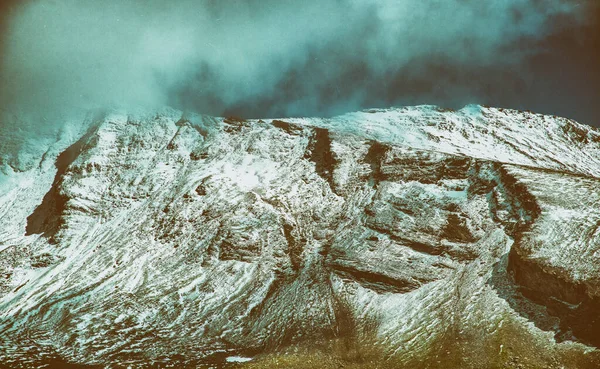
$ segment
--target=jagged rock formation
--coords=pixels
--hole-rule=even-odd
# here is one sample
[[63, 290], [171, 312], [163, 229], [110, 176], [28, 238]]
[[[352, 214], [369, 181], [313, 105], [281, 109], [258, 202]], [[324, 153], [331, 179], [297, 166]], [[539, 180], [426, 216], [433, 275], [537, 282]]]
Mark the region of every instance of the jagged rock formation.
[[199, 367], [226, 363], [229, 356], [255, 357], [247, 366], [264, 367], [279, 364], [298, 367], [361, 366], [473, 368], [490, 367], [598, 367], [600, 339], [600, 132], [569, 120], [517, 111], [470, 106], [456, 112], [423, 106], [411, 108], [366, 111], [329, 119], [247, 120], [186, 114], [169, 109], [151, 114], [112, 113], [88, 120], [87, 131], [47, 145], [38, 165], [24, 165], [21, 172], [7, 165], [0, 187], [0, 362], [9, 367], [64, 367], [68, 363], [104, 367]]

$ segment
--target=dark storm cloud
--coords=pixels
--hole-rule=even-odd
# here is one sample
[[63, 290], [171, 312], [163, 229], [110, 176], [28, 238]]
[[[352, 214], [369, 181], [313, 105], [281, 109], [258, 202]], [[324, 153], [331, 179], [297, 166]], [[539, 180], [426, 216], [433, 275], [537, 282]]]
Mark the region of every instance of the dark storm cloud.
[[599, 118], [597, 57], [598, 35], [595, 1], [567, 0], [422, 0], [200, 1], [161, 2], [152, 0], [118, 1], [25, 1], [4, 20], [0, 97], [3, 107], [33, 116], [66, 116], [77, 110], [114, 105], [172, 106], [217, 115], [238, 115], [248, 117], [299, 115], [329, 115], [376, 106], [432, 103], [452, 107], [475, 103], [521, 108], [570, 116], [591, 124]]

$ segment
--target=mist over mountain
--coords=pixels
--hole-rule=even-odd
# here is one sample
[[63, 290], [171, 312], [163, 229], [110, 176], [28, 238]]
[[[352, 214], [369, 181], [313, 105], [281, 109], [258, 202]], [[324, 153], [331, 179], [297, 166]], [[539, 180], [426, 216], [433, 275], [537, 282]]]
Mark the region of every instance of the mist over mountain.
[[594, 1], [559, 0], [421, 1], [328, 0], [294, 1], [190, 1], [166, 2], [151, 0], [89, 2], [37, 0], [3, 4], [0, 105], [39, 127], [63, 120], [78, 111], [109, 106], [166, 106], [218, 115], [236, 115], [246, 117], [303, 116], [330, 116], [364, 108], [427, 103], [457, 108], [469, 103], [511, 107], [567, 116], [589, 124], [597, 124], [600, 76], [598, 70], [598, 4]]
[[600, 3], [594, 0], [393, 0], [127, 1], [25, 0], [0, 2], [0, 368], [339, 368], [461, 368], [509, 368], [596, 369], [600, 364], [600, 128], [600, 52]]

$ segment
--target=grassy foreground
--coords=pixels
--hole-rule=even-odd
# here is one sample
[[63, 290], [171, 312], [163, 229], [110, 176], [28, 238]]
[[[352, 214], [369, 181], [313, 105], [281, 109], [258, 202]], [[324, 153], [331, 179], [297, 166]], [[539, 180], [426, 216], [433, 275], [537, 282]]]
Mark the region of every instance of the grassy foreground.
[[484, 368], [553, 369], [585, 369], [600, 368], [600, 351], [588, 349], [582, 345], [569, 342], [557, 344], [542, 337], [537, 337], [517, 324], [507, 323], [500, 327], [494, 332], [485, 336], [470, 335], [442, 337], [422, 352], [400, 352], [391, 356], [379, 346], [372, 344], [360, 344], [354, 340], [338, 339], [316, 345], [306, 345], [289, 348], [279, 353], [260, 355], [250, 362], [231, 365], [236, 368], [251, 369], [282, 368], [299, 369], [319, 368], [330, 369], [401, 369], [405, 368], [416, 369], [480, 369]]

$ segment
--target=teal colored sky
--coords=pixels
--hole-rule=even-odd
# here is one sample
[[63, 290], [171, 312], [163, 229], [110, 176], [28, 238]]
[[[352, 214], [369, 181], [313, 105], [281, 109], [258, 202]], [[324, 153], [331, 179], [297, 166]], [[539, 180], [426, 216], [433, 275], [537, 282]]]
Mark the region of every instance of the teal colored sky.
[[529, 110], [569, 117], [588, 124], [600, 126], [600, 2], [593, 0], [452, 0], [424, 1], [418, 0], [202, 1], [110, 0], [93, 2], [37, 0], [3, 2], [0, 8], [0, 59], [0, 107], [38, 119], [69, 115], [73, 110], [118, 105], [167, 105], [214, 115], [232, 115], [247, 117], [326, 116], [373, 107], [425, 104], [456, 108], [472, 103]]

